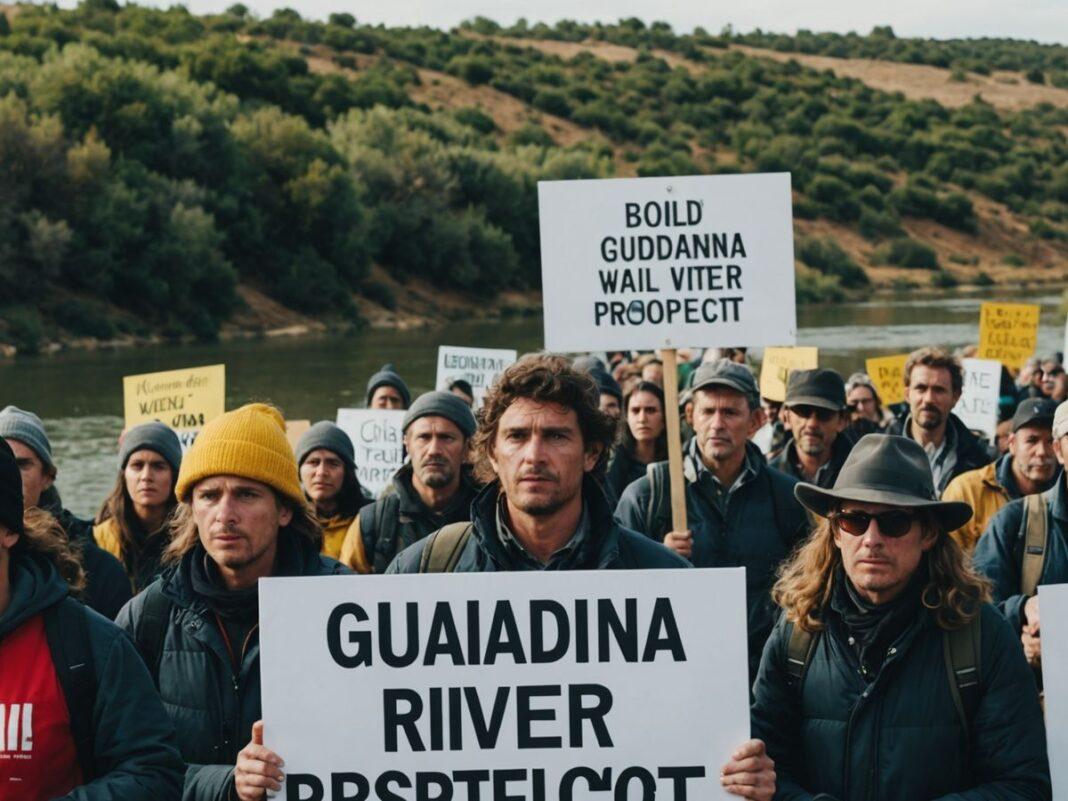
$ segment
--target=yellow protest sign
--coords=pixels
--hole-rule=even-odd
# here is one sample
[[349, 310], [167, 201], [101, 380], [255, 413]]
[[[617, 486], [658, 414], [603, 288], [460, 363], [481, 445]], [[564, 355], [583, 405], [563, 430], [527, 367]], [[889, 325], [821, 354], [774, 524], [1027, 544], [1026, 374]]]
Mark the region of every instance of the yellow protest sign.
[[311, 426], [310, 420], [304, 419], [298, 420], [286, 420], [286, 436], [292, 448], [296, 451], [297, 445], [301, 437]]
[[767, 347], [764, 351], [760, 377], [760, 393], [762, 397], [772, 401], [783, 402], [786, 396], [786, 387], [790, 371], [796, 370], [815, 369], [818, 365], [818, 347]]
[[874, 385], [880, 400], [884, 406], [905, 402], [904, 377], [904, 370], [908, 354], [899, 354], [884, 357], [870, 358], [866, 360], [866, 370]]
[[1010, 369], [1017, 370], [1036, 352], [1040, 314], [1040, 306], [1031, 304], [982, 303], [980, 311], [980, 332], [978, 358], [997, 360]]
[[128, 376], [123, 378], [125, 425], [129, 428], [146, 422], [157, 421], [164, 423], [177, 431], [184, 447], [190, 445], [196, 434], [207, 422], [225, 411], [225, 365], [207, 366]]

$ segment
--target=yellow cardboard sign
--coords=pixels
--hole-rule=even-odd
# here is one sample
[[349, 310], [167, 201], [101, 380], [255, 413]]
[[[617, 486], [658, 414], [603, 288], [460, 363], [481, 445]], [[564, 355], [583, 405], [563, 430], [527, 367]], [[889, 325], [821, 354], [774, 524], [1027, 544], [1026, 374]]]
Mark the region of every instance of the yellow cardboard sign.
[[222, 414], [225, 409], [225, 364], [127, 376], [123, 378], [125, 424], [127, 428], [151, 421], [159, 421], [180, 432], [196, 432], [212, 419]]
[[1036, 351], [1041, 306], [1029, 304], [982, 303], [980, 311], [980, 329], [978, 359], [995, 359], [1011, 369], [1019, 370]]
[[311, 421], [306, 419], [298, 420], [286, 420], [286, 436], [295, 453], [300, 439], [303, 434], [308, 431], [311, 426]]
[[880, 400], [884, 406], [905, 402], [904, 370], [908, 357], [907, 353], [888, 356], [866, 359], [866, 370], [874, 385]]
[[772, 401], [783, 402], [786, 396], [786, 389], [789, 373], [794, 370], [815, 369], [818, 365], [818, 347], [768, 347], [764, 349], [760, 378], [760, 393], [762, 397]]

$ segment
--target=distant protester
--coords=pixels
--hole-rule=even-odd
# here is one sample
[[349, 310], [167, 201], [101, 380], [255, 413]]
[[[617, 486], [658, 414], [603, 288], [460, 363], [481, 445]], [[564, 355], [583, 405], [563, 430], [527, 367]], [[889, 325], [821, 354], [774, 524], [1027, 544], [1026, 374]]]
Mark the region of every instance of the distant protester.
[[92, 534], [97, 544], [121, 561], [135, 593], [143, 589], [155, 579], [159, 572], [163, 552], [169, 542], [171, 516], [177, 504], [174, 488], [182, 458], [181, 444], [175, 432], [161, 422], [151, 422], [134, 427], [125, 433], [120, 443], [119, 472], [115, 485], [96, 516]]
[[606, 488], [613, 502], [617, 501], [629, 484], [645, 475], [647, 464], [667, 460], [667, 442], [664, 393], [658, 384], [642, 380], [624, 400], [625, 418], [621, 431], [619, 443], [613, 448], [606, 474]]
[[382, 366], [379, 371], [372, 375], [367, 384], [366, 402], [367, 408], [402, 410], [407, 409], [411, 401], [411, 396], [407, 385], [390, 362]]

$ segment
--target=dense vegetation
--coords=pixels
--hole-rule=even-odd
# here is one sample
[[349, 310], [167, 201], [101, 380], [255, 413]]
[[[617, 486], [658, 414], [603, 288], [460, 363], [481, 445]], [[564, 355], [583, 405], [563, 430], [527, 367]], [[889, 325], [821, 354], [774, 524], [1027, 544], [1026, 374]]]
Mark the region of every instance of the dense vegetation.
[[[307, 314], [353, 316], [353, 293], [391, 302], [390, 289], [368, 278], [372, 262], [400, 280], [415, 276], [482, 296], [539, 283], [536, 183], [539, 179], [610, 176], [623, 166], [639, 175], [791, 170], [797, 217], [848, 223], [870, 240], [878, 260], [907, 267], [941, 267], [900, 225], [904, 217], [926, 218], [970, 234], [977, 229], [974, 196], [1002, 201], [1030, 225], [1032, 237], [1056, 241], [1068, 238], [1068, 110], [1045, 106], [1007, 114], [978, 101], [956, 110], [875, 91], [856, 81], [717, 48], [722, 37], [678, 36], [665, 26], [626, 21], [599, 31], [568, 24], [513, 28], [511, 35], [600, 38], [641, 48], [636, 61], [611, 63], [586, 53], [568, 60], [484, 35], [500, 31], [485, 19], [457, 32], [361, 26], [347, 13], [311, 23], [289, 9], [258, 21], [240, 4], [217, 16], [196, 17], [179, 7], [163, 11], [90, 0], [73, 10], [20, 6], [8, 23], [0, 16], [0, 339], [31, 345], [57, 325], [69, 333], [105, 337], [118, 332], [213, 335], [239, 304], [234, 287], [244, 282]], [[486, 108], [431, 109], [412, 100], [423, 68], [512, 95], [532, 107], [531, 122], [506, 135]], [[830, 240], [799, 242], [803, 292], [823, 298], [867, 282], [865, 271]], [[591, 131], [585, 142], [567, 147], [554, 141], [538, 114], [559, 116]], [[673, 67], [652, 52], [659, 47], [688, 55], [695, 68]], [[1024, 58], [1031, 45], [1011, 42], [1005, 50]], [[310, 60], [326, 55], [331, 69], [311, 69]], [[1057, 53], [1048, 53], [1042, 67], [1055, 68]]]

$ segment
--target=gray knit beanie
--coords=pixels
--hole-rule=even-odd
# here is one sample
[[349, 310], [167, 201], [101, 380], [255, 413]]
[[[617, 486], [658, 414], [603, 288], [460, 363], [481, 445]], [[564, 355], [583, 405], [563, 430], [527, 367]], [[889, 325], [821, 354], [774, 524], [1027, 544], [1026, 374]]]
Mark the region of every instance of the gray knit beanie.
[[353, 443], [350, 438], [342, 429], [332, 422], [323, 419], [313, 425], [299, 438], [296, 449], [296, 456], [299, 467], [311, 452], [318, 449], [326, 449], [336, 454], [351, 468], [355, 469], [355, 455]]
[[408, 428], [416, 419], [427, 416], [440, 416], [454, 423], [460, 430], [465, 438], [469, 438], [475, 433], [476, 423], [473, 413], [466, 403], [459, 397], [449, 392], [441, 391], [433, 391], [421, 395], [412, 405], [404, 417], [402, 430], [406, 432]]
[[623, 392], [621, 387], [614, 377], [605, 370], [592, 369], [588, 372], [597, 385], [600, 394], [606, 394], [614, 396], [621, 404], [623, 400]]
[[160, 422], [150, 422], [133, 427], [124, 434], [121, 441], [119, 454], [120, 470], [124, 469], [132, 454], [139, 450], [146, 449], [153, 451], [165, 459], [172, 469], [176, 478], [181, 466], [182, 454], [181, 444], [177, 435], [171, 428]]
[[370, 378], [367, 385], [366, 403], [369, 407], [375, 391], [379, 386], [387, 385], [396, 389], [402, 395], [404, 408], [408, 408], [411, 402], [410, 392], [406, 384], [397, 372], [392, 363], [386, 363]]
[[13, 405], [9, 405], [0, 412], [0, 437], [18, 440], [33, 450], [48, 470], [55, 471], [55, 465], [53, 460], [51, 446], [42, 422], [39, 417], [31, 412], [24, 411]]

